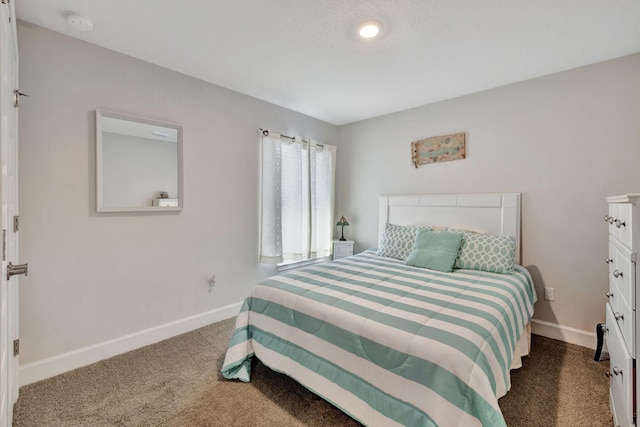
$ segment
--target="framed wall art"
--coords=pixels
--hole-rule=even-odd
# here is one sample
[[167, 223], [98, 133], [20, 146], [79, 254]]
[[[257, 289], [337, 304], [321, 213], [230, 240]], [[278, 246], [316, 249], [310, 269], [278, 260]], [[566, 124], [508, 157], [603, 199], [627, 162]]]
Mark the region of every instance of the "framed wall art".
[[466, 157], [465, 141], [465, 133], [458, 133], [448, 135], [431, 137], [424, 139], [411, 142], [412, 162], [416, 169], [420, 165], [431, 163], [449, 161], [463, 159]]

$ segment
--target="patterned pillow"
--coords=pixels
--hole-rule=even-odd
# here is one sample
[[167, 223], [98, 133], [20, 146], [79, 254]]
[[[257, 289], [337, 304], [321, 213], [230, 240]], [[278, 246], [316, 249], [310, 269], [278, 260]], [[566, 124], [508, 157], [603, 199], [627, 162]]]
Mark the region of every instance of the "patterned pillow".
[[454, 268], [459, 269], [471, 269], [506, 274], [512, 273], [514, 264], [516, 244], [515, 241], [515, 236], [499, 236], [487, 234], [464, 233], [463, 241], [455, 263]]
[[483, 232], [477, 231], [467, 229], [459, 228], [441, 227], [441, 231], [445, 231], [453, 233], [462, 234], [464, 235], [469, 234], [484, 234]]
[[377, 252], [377, 255], [399, 259], [404, 261], [413, 250], [416, 236], [417, 229], [420, 228], [430, 229], [430, 227], [404, 226], [386, 223], [382, 232]]

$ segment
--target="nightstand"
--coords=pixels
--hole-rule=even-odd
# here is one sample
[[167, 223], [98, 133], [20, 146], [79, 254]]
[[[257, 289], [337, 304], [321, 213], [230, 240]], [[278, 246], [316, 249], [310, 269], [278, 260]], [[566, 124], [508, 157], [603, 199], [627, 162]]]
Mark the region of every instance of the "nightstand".
[[350, 256], [352, 256], [354, 252], [354, 241], [350, 240], [343, 241], [337, 240], [333, 240], [333, 258], [334, 260]]

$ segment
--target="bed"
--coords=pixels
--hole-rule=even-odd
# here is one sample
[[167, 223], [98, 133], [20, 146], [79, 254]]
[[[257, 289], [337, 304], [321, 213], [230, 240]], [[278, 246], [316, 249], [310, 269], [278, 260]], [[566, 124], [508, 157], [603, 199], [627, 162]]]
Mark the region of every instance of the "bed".
[[[386, 195], [380, 197], [379, 219], [381, 234], [379, 247], [347, 258], [294, 270], [260, 282], [243, 302], [221, 372], [226, 378], [250, 381], [251, 358], [255, 356], [271, 369], [286, 374], [365, 425], [376, 426], [506, 426], [497, 402], [510, 388], [510, 370], [528, 350], [529, 324], [536, 299], [530, 274], [518, 264], [520, 258], [520, 194]], [[404, 231], [414, 228], [416, 235], [464, 235], [461, 241], [494, 237], [512, 236], [512, 269], [506, 274], [479, 269], [459, 268], [450, 273], [409, 265], [405, 259], [385, 253], [393, 226]], [[419, 246], [417, 237], [409, 246]]]

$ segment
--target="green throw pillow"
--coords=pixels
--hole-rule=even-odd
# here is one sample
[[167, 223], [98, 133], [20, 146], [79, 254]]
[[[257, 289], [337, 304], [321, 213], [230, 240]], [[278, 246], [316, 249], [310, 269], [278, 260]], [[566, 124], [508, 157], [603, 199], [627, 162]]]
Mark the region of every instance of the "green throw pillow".
[[399, 259], [404, 261], [413, 249], [417, 230], [422, 228], [429, 229], [429, 227], [405, 226], [386, 223], [382, 232], [377, 252], [377, 255]]
[[436, 270], [444, 272], [452, 272], [453, 266], [456, 260], [462, 241], [463, 235], [459, 233], [453, 233], [445, 231], [437, 232], [425, 230], [418, 230], [416, 237], [414, 249], [407, 258], [405, 263], [408, 265]]
[[515, 236], [501, 236], [486, 234], [477, 234], [465, 233], [463, 241], [457, 258], [455, 264], [455, 269], [471, 269], [504, 274], [509, 274], [513, 272], [516, 246], [515, 240]]

